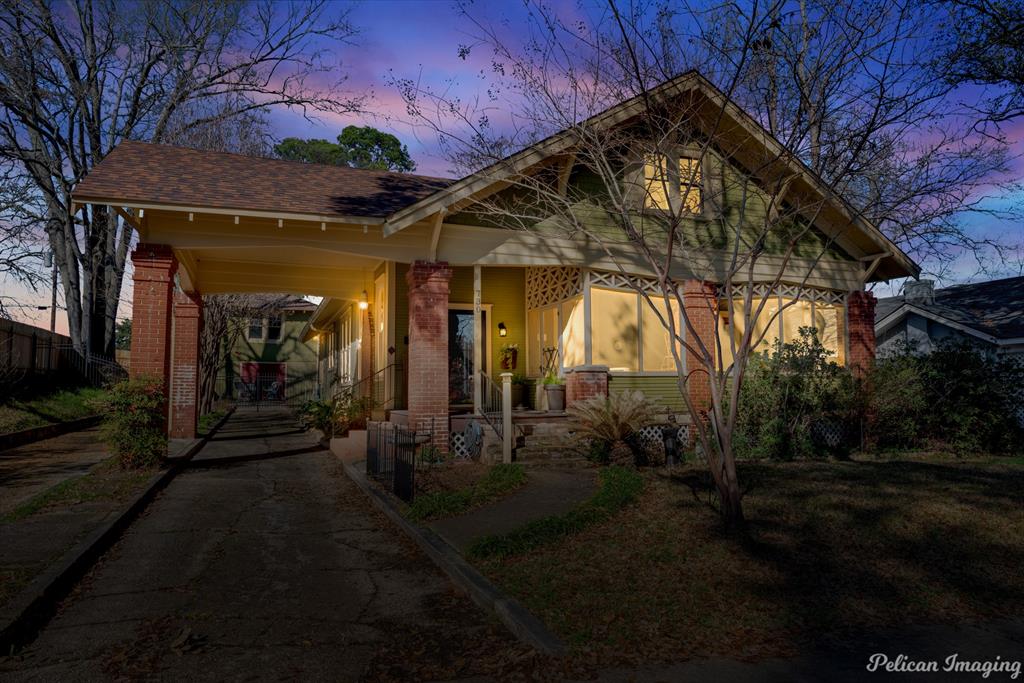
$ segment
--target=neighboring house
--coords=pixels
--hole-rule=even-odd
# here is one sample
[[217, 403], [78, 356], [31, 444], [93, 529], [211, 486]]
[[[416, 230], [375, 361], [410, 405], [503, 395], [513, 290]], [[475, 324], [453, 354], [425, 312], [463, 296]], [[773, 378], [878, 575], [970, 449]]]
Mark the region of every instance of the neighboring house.
[[919, 353], [929, 353], [940, 340], [965, 340], [996, 354], [1024, 359], [1024, 276], [936, 289], [932, 280], [908, 281], [901, 296], [880, 299], [877, 303], [875, 328], [879, 355], [901, 350], [907, 344]]
[[[504, 193], [509, 176], [555, 169], [568, 197], [596, 191], [593, 175], [575, 157], [572, 135], [559, 133], [508, 158], [505, 162], [457, 180], [271, 160], [131, 142], [120, 143], [74, 190], [74, 201], [130, 208], [141, 242], [133, 255], [136, 329], [163, 329], [172, 292], [167, 274], [177, 272], [184, 292], [288, 292], [325, 297], [302, 336], [322, 338], [319, 374], [323, 387], [353, 384], [380, 387], [394, 408], [390, 417], [431, 432], [436, 446], [447, 450], [450, 415], [461, 411], [486, 412], [499, 382], [501, 345], [518, 344], [517, 372], [536, 378], [548, 361], [566, 381], [568, 401], [633, 387], [674, 408], [682, 404], [668, 335], [633, 287], [654, 285], [641, 258], [611, 259], [601, 246], [549, 232], [507, 229], [473, 213], [474, 197]], [[774, 290], [770, 285], [778, 271], [771, 265], [755, 270], [756, 295], [773, 299], [759, 325], [770, 326], [766, 341], [792, 338], [800, 327], [814, 324], [838, 361], [860, 367], [874, 357], [874, 298], [864, 290], [867, 282], [918, 275], [918, 267], [876, 228], [823, 186], [800, 162], [784, 154], [769, 134], [698, 73], [689, 72], [647, 93], [645, 98], [687, 97], [691, 106], [714, 106], [728, 153], [715, 146], [702, 163], [678, 149], [679, 162], [697, 162], [694, 185], [693, 227], [727, 234], [740, 205], [760, 201], [750, 159], [774, 158], [795, 196], [815, 201], [819, 209], [804, 217], [813, 229]], [[674, 273], [701, 338], [712, 339], [716, 325], [734, 335], [716, 282], [700, 278], [694, 265], [681, 258]], [[132, 372], [165, 372], [163, 336], [133, 348]], [[592, 127], [624, 125], [640, 114], [646, 100], [637, 96], [587, 120]], [[686, 387], [698, 407], [708, 402], [708, 379], [695, 373]], [[720, 270], [729, 258], [728, 249], [701, 249], [700, 258]], [[649, 155], [637, 149], [633, 166], [647, 180]], [[172, 317], [189, 315], [190, 303], [177, 296]], [[174, 391], [174, 399], [187, 416], [188, 387]], [[765, 263], [783, 262], [767, 243]], [[191, 335], [189, 326], [177, 326], [174, 334]], [[193, 360], [175, 355], [174, 367]], [[796, 300], [778, 317], [780, 304]]]
[[314, 397], [317, 391], [317, 341], [302, 339], [302, 332], [317, 305], [299, 297], [292, 296], [275, 305], [273, 311], [267, 315], [246, 320], [220, 372], [217, 387], [218, 395], [244, 402], [286, 402], [294, 404]]

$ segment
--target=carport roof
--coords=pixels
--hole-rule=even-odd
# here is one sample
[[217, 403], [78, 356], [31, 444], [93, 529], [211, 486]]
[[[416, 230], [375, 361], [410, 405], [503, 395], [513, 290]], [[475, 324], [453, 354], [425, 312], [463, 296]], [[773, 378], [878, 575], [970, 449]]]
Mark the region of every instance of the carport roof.
[[125, 140], [115, 147], [74, 189], [75, 202], [110, 202], [115, 199], [125, 204], [142, 203], [230, 210], [280, 212], [337, 217], [383, 218], [450, 185], [453, 181], [449, 179], [254, 157]]

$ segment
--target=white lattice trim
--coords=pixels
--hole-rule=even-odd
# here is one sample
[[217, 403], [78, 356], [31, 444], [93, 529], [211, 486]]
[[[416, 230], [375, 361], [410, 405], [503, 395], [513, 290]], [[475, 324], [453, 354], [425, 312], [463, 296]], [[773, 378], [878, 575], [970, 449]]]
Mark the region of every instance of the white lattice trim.
[[456, 458], [465, 459], [470, 457], [466, 444], [465, 434], [462, 432], [452, 432], [449, 437], [450, 443], [450, 451], [454, 454]]
[[617, 272], [595, 270], [590, 272], [590, 281], [592, 286], [602, 286], [619, 289], [626, 289], [634, 291], [642, 291], [662, 295], [661, 287], [656, 279], [624, 274]]
[[[773, 296], [781, 296], [786, 298], [797, 299], [819, 303], [841, 305], [845, 304], [847, 293], [804, 286], [783, 284], [778, 285], [773, 288], [768, 283], [753, 284], [753, 295], [762, 298]], [[736, 297], [742, 297], [745, 287], [733, 287]]]
[[528, 308], [536, 308], [556, 303], [580, 294], [582, 290], [582, 278], [580, 269], [576, 267], [557, 267], [528, 267], [526, 274], [526, 295]]

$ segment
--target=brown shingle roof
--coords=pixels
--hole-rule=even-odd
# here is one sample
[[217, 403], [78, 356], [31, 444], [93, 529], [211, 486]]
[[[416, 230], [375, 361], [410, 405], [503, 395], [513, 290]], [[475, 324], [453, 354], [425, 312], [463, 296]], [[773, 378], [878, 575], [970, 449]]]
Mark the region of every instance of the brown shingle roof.
[[73, 194], [77, 201], [112, 199], [141, 203], [289, 213], [382, 218], [451, 184], [450, 179], [252, 157], [125, 140], [115, 147], [76, 187]]

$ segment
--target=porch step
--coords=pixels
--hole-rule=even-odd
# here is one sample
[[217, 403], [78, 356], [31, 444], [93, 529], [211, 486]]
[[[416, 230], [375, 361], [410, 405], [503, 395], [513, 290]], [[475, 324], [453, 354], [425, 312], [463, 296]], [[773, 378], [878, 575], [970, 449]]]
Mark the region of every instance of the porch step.
[[567, 434], [545, 434], [541, 435], [533, 434], [525, 437], [524, 442], [524, 446], [528, 448], [551, 450], [553, 451], [562, 450], [575, 450], [578, 442], [574, 436]]
[[574, 469], [587, 467], [591, 464], [584, 458], [575, 453], [566, 453], [558, 455], [550, 451], [522, 448], [515, 451], [514, 462], [525, 467]]

